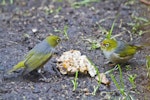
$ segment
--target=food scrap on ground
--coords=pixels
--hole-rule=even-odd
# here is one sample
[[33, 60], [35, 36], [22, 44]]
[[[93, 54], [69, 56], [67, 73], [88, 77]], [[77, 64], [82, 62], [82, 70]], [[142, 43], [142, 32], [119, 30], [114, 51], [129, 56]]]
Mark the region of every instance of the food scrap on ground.
[[[95, 77], [97, 73], [94, 65], [91, 64], [91, 63], [86, 56], [87, 55], [81, 55], [81, 52], [77, 50], [69, 50], [71, 51], [67, 51], [62, 54], [57, 60], [57, 67], [63, 75], [64, 74], [75, 74], [76, 71], [80, 71], [78, 72], [85, 74], [90, 73], [88, 74], [92, 77]], [[100, 78], [102, 83], [105, 84], [107, 84], [108, 86], [109, 82], [105, 75], [100, 74]]]
[[85, 74], [89, 73], [91, 77], [94, 77], [96, 75], [96, 71], [95, 68], [89, 61], [85, 55], [81, 55], [81, 52], [77, 50], [69, 50], [71, 51], [64, 52], [61, 56], [61, 57], [57, 59], [57, 67], [60, 71], [62, 74], [73, 74], [77, 71], [78, 71]]

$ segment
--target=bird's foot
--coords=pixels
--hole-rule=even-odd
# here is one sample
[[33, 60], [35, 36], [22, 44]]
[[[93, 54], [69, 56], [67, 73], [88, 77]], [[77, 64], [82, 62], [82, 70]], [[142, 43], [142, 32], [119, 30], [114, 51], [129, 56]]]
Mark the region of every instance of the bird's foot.
[[116, 66], [118, 64], [114, 63], [110, 63], [109, 66], [112, 67]]
[[42, 78], [38, 79], [40, 80], [44, 80], [43, 81], [48, 79], [43, 75], [44, 73], [43, 69], [39, 69], [38, 72]]
[[47, 82], [47, 83], [51, 81], [45, 77], [43, 79], [43, 77], [39, 79], [39, 81], [46, 82]]
[[56, 71], [58, 77], [59, 77], [63, 76], [61, 75], [59, 70], [55, 67], [53, 67], [53, 70]]
[[110, 65], [108, 66], [113, 67], [117, 65], [116, 63], [113, 63], [109, 61], [103, 63], [106, 65]]
[[110, 63], [110, 61], [107, 61], [103, 63], [105, 64], [105, 65]]
[[43, 80], [47, 80], [47, 79], [41, 72], [40, 75], [41, 75]]

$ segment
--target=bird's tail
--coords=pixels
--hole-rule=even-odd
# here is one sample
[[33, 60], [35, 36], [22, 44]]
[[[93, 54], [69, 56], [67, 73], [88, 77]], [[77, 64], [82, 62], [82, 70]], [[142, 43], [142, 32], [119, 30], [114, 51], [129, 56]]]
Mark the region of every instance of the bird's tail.
[[143, 43], [141, 43], [138, 47], [137, 45], [137, 50], [141, 50], [145, 48], [150, 48], [150, 43], [148, 41], [147, 43], [145, 42]]
[[141, 46], [136, 46], [136, 49], [139, 50], [143, 50], [144, 46], [140, 45]]
[[10, 70], [8, 72], [9, 74], [21, 68], [24, 68], [24, 61], [19, 62], [17, 65], [16, 65]]

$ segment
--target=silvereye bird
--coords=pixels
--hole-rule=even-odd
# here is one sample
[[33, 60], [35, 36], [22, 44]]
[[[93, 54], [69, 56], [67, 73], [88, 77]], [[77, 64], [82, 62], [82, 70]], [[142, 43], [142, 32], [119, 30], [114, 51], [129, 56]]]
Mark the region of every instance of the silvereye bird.
[[41, 42], [38, 44], [32, 49], [26, 54], [28, 55], [26, 55], [24, 60], [20, 62], [12, 68], [9, 72], [10, 73], [17, 70], [21, 68], [24, 68], [23, 75], [24, 75], [32, 71], [37, 70], [42, 67], [43, 67], [43, 66], [52, 56], [54, 49], [58, 44], [60, 42], [60, 38], [58, 36], [52, 35], [50, 36], [49, 36]]
[[114, 39], [104, 39], [101, 43], [101, 49], [103, 52], [105, 56], [110, 62], [118, 64], [119, 63], [125, 63], [134, 56], [134, 54], [138, 51], [142, 49], [142, 46], [137, 46], [129, 44], [125, 43], [127, 42], [122, 41], [118, 41]]

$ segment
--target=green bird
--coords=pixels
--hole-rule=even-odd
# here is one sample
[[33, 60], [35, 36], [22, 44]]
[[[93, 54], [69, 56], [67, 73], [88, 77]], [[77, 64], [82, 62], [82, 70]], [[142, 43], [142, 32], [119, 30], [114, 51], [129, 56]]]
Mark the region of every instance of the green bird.
[[24, 68], [23, 75], [27, 74], [32, 71], [37, 70], [43, 67], [46, 62], [51, 58], [55, 47], [57, 46], [60, 41], [60, 38], [58, 36], [52, 35], [47, 37], [45, 38], [47, 39], [45, 39], [38, 44], [32, 49], [28, 52], [23, 61], [21, 61], [10, 70], [9, 69], [8, 73], [11, 73], [19, 69]]
[[134, 54], [138, 51], [142, 49], [142, 46], [137, 46], [129, 44], [123, 41], [118, 41], [114, 39], [104, 39], [101, 43], [101, 49], [103, 52], [103, 53], [108, 60], [113, 63], [119, 64], [120, 63], [125, 63], [134, 56]]

